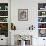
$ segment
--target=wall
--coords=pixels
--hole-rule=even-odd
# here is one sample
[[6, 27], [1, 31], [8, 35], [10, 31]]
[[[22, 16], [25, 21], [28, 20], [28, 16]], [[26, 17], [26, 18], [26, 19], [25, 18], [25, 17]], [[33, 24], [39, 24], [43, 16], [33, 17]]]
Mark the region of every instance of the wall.
[[[36, 25], [37, 21], [37, 12], [36, 14], [37, 10], [37, 2], [30, 0], [18, 0], [20, 1], [16, 0], [13, 0], [11, 3], [11, 17], [12, 15], [11, 19], [12, 21], [10, 22], [14, 22], [15, 26], [16, 24], [16, 29], [19, 30], [27, 30], [29, 27], [30, 26], [33, 24], [33, 26], [34, 24], [36, 28], [37, 23]], [[28, 9], [28, 21], [18, 21], [18, 9]], [[33, 4], [35, 5], [32, 5]], [[35, 18], [36, 18], [36, 19], [35, 20]]]
[[[38, 17], [37, 19], [38, 15], [38, 9], [37, 11], [38, 7], [38, 3], [45, 3], [46, 1], [46, 0], [11, 0], [11, 22], [15, 24], [13, 25], [16, 25], [16, 30], [17, 28], [16, 32], [18, 30], [19, 33], [19, 30], [23, 30], [24, 31], [28, 29], [30, 25], [31, 27], [32, 23], [35, 27], [35, 29], [36, 35], [35, 33], [33, 40], [32, 38], [33, 46], [40, 46], [40, 45], [43, 46], [44, 46], [43, 39], [43, 38], [34, 37], [37, 35], [38, 37], [38, 29], [37, 31], [38, 23]], [[28, 21], [18, 21], [18, 9], [28, 9]], [[34, 34], [34, 33], [33, 32], [33, 34]], [[42, 44], [43, 45], [41, 45], [41, 44]]]
[[[29, 28], [30, 25], [31, 27], [32, 23], [36, 28], [34, 29], [37, 29], [38, 24], [37, 26], [38, 20], [37, 22], [38, 18], [37, 17], [38, 13], [37, 8], [38, 10], [38, 3], [42, 2], [40, 3], [44, 2], [44, 4], [46, 0], [38, 0], [40, 1], [36, 0], [18, 0], [20, 1], [16, 0], [11, 0], [11, 22], [15, 24], [18, 31], [19, 30], [23, 30], [21, 29], [25, 30]], [[28, 9], [28, 21], [18, 21], [18, 9]]]

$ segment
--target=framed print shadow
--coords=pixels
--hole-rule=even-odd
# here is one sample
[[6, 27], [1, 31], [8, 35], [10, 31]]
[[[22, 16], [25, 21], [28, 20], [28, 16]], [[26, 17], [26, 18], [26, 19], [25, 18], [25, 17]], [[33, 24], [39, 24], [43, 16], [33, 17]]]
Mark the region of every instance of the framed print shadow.
[[18, 9], [18, 21], [28, 21], [28, 9]]

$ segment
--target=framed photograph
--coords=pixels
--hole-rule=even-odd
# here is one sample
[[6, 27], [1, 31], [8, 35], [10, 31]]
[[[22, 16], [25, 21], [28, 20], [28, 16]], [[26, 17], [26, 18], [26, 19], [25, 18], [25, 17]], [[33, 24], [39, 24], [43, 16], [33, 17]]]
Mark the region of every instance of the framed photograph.
[[28, 21], [28, 9], [18, 9], [18, 21]]

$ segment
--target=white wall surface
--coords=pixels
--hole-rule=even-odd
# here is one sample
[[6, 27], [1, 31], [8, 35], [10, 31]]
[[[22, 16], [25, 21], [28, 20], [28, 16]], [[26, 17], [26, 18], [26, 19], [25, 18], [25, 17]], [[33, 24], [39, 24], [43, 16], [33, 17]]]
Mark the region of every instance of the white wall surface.
[[[19, 33], [19, 30], [23, 30], [24, 31], [28, 29], [30, 25], [31, 27], [32, 23], [35, 27], [35, 29], [36, 35], [35, 33], [33, 40], [32, 38], [33, 46], [45, 46], [44, 45], [44, 43], [42, 39], [44, 38], [40, 38], [36, 37], [35, 39], [35, 36], [38, 36], [38, 29], [37, 31], [38, 23], [38, 17], [37, 19], [38, 15], [38, 3], [46, 3], [46, 0], [11, 0], [11, 22], [15, 24], [13, 25], [15, 25], [17, 30], [16, 31], [18, 30]], [[28, 9], [28, 21], [18, 21], [18, 9]], [[33, 32], [33, 34], [34, 34], [34, 33]], [[43, 45], [41, 45], [41, 44], [42, 44]]]
[[[29, 26], [34, 25], [36, 30], [38, 26], [37, 22], [38, 24], [38, 17], [37, 19], [38, 11], [38, 3], [41, 3], [39, 2], [44, 3], [46, 2], [46, 0], [11, 0], [11, 22], [15, 24], [13, 25], [15, 25], [17, 30], [25, 30], [29, 29]], [[18, 21], [18, 9], [28, 9], [28, 21]]]
[[[12, 21], [16, 26], [17, 30], [26, 30], [30, 27], [29, 26], [33, 25], [31, 24], [35, 25], [36, 28], [36, 24], [34, 23], [37, 23], [37, 16], [36, 17], [37, 13], [36, 14], [37, 10], [37, 2], [30, 0], [18, 0], [20, 1], [16, 0], [12, 0], [11, 3], [11, 16], [12, 14], [11, 21], [12, 19], [11, 23]], [[18, 9], [28, 9], [28, 21], [18, 21]], [[35, 17], [36, 19], [34, 19]], [[32, 5], [33, 4], [35, 5]]]

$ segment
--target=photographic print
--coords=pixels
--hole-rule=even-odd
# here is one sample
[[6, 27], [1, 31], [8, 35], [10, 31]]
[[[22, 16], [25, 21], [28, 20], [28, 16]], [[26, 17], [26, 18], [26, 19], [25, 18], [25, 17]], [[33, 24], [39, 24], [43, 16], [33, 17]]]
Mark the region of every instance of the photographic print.
[[28, 21], [28, 9], [18, 9], [18, 21]]

